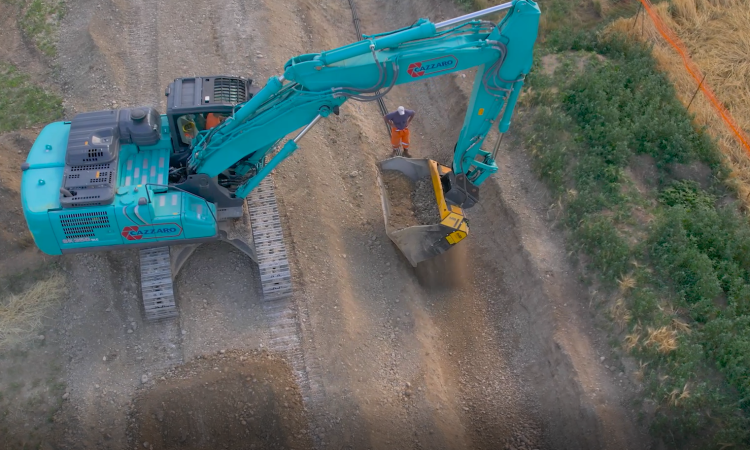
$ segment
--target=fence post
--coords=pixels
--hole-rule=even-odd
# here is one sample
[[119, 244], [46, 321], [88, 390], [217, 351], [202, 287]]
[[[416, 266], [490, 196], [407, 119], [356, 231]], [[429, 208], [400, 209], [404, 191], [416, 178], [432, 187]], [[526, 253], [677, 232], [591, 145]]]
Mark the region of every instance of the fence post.
[[689, 103], [687, 106], [687, 110], [689, 111], [689, 109], [698, 92], [699, 92], [704, 80], [706, 79], [707, 75], [708, 74], [704, 74], [704, 75], [696, 90]]

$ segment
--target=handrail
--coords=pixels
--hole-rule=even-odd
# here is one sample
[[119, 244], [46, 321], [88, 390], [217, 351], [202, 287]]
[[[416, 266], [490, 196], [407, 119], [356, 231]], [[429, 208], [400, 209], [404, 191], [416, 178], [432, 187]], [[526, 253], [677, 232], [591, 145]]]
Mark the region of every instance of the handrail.
[[446, 20], [435, 25], [436, 29], [438, 29], [453, 25], [487, 15], [492, 13], [511, 8], [514, 2], [509, 2], [498, 5], [474, 12], [458, 17], [451, 19]]

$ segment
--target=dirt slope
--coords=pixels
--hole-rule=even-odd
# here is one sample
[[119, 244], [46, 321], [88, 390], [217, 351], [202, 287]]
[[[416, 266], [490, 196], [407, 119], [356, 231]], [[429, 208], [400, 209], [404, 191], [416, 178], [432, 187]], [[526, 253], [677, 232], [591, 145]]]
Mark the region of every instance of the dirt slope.
[[308, 427], [300, 394], [293, 375], [285, 363], [266, 353], [247, 353], [235, 351], [206, 358], [200, 358], [184, 365], [137, 398], [132, 423], [133, 446], [160, 449], [201, 449], [208, 448], [255, 449], [313, 448], [305, 432]]
[[[302, 141], [300, 150], [273, 174], [283, 210], [299, 308], [307, 374], [320, 389], [307, 403], [308, 435], [317, 448], [515, 448], [645, 448], [644, 441], [621, 403], [626, 394], [599, 362], [607, 347], [586, 314], [587, 292], [574, 282], [561, 237], [552, 232], [543, 215], [549, 202], [534, 181], [522, 151], [514, 150], [503, 156], [501, 174], [483, 187], [481, 204], [471, 210], [472, 237], [445, 257], [414, 271], [386, 237], [375, 178], [375, 162], [390, 152], [376, 105], [351, 102], [342, 107], [342, 115], [325, 120]], [[193, 358], [230, 349], [253, 350], [268, 344], [269, 328], [260, 305], [257, 269], [250, 260], [224, 244], [203, 245], [181, 271], [176, 282], [181, 319], [169, 324], [145, 324], [140, 315], [136, 251], [61, 257], [74, 292], [50, 324], [60, 349], [53, 357], [63, 366], [69, 392], [53, 436], [56, 448], [127, 448], [130, 411], [137, 417], [155, 404], [134, 399], [166, 396], [160, 377]], [[355, 39], [348, 3], [342, 0], [160, 1], [74, 0], [63, 25], [57, 63], [68, 112], [148, 104], [164, 109], [163, 89], [174, 77], [221, 73], [249, 75], [262, 84], [291, 56], [347, 44]], [[448, 161], [465, 111], [467, 76], [449, 76], [394, 89], [386, 102], [391, 109], [402, 103], [419, 114], [413, 125], [414, 155]], [[358, 0], [364, 32], [379, 32], [407, 25], [422, 15], [437, 21], [459, 13], [449, 1], [410, 1]], [[232, 417], [242, 412], [230, 403], [220, 412]], [[210, 395], [186, 381], [185, 390]], [[266, 409], [269, 396], [251, 399]]]
[[[355, 442], [362, 445], [392, 446], [396, 443], [434, 448], [493, 448], [502, 443], [559, 448], [640, 448], [644, 444], [620, 403], [622, 393], [598, 359], [607, 350], [604, 341], [592, 342], [592, 328], [581, 305], [588, 303], [588, 294], [571, 279], [561, 238], [548, 231], [550, 224], [540, 218], [550, 201], [539, 194], [541, 188], [524, 182], [533, 178], [523, 156], [507, 158], [501, 184], [486, 184], [481, 205], [471, 211], [473, 237], [443, 264], [458, 273], [451, 277], [428, 269], [416, 274], [385, 237], [374, 182], [373, 162], [386, 156], [388, 147], [374, 105], [346, 104], [342, 117], [329, 120], [279, 172], [278, 183], [289, 209], [289, 223], [301, 272], [300, 280], [308, 299], [321, 360], [328, 392], [345, 392], [359, 407], [358, 416], [349, 416], [352, 431], [364, 424], [370, 438]], [[392, 109], [400, 103], [417, 110], [419, 117], [413, 125], [415, 155], [435, 157], [447, 164], [465, 112], [467, 92], [458, 84], [473, 79], [470, 73], [466, 78], [452, 76], [396, 88], [386, 102]], [[446, 2], [373, 2], [357, 2], [366, 34], [408, 25], [417, 17], [445, 18], [459, 13]], [[416, 281], [420, 278], [457, 280], [452, 289], [428, 289]], [[307, 212], [306, 204], [322, 205], [311, 224], [294, 217]], [[320, 43], [342, 45], [354, 37], [343, 33]], [[345, 431], [333, 444], [350, 442]]]

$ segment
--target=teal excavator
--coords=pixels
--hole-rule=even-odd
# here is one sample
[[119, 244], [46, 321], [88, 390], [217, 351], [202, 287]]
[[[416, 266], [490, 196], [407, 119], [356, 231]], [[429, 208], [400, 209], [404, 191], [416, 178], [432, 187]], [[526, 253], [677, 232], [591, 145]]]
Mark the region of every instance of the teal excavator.
[[[361, 41], [323, 52], [295, 56], [284, 65], [283, 75], [272, 77], [262, 89], [243, 77], [224, 75], [175, 79], [166, 89], [167, 111], [162, 116], [153, 106], [81, 113], [69, 121], [50, 123], [41, 130], [22, 168], [21, 198], [28, 227], [38, 248], [49, 255], [134, 248], [140, 249], [142, 289], [146, 318], [155, 319], [176, 316], [171, 278], [198, 244], [222, 238], [251, 256], [259, 264], [264, 295], [282, 297], [291, 294], [291, 279], [269, 173], [297, 150], [300, 141], [319, 121], [339, 112], [346, 100], [369, 102], [383, 97], [395, 86], [476, 67], [473, 90], [450, 168], [430, 159], [409, 159], [398, 156], [379, 162], [379, 173], [393, 169], [415, 180], [430, 177], [440, 221], [396, 230], [389, 222], [390, 199], [378, 177], [387, 233], [413, 266], [446, 251], [466, 237], [469, 231], [464, 211], [479, 201], [479, 186], [498, 170], [495, 161], [498, 144], [491, 153], [480, 148], [493, 124], [502, 133], [507, 132], [516, 102], [530, 68], [541, 11], [533, 0], [517, 0], [436, 24], [424, 18], [396, 31], [364, 36]], [[508, 11], [498, 25], [478, 18], [502, 10]], [[282, 143], [287, 135], [301, 129], [297, 136]]]

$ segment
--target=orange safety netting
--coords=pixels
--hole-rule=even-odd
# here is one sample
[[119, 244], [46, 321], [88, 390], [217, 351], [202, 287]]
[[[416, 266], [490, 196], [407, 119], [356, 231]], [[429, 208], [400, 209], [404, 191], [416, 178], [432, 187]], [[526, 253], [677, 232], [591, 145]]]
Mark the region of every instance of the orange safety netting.
[[730, 128], [740, 144], [750, 155], [750, 141], [744, 132], [735, 121], [731, 114], [717, 98], [709, 86], [703, 80], [703, 76], [699, 68], [688, 55], [686, 48], [674, 32], [665, 24], [654, 10], [650, 0], [639, 0], [642, 5], [651, 18], [656, 28], [665, 40], [678, 52], [682, 59], [685, 67], [688, 72], [695, 80], [707, 98], [729, 128]]

